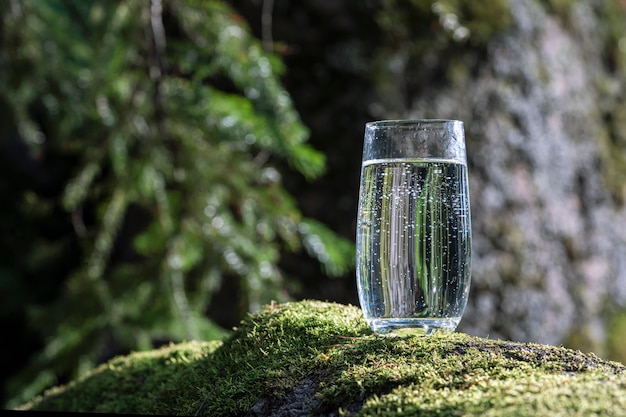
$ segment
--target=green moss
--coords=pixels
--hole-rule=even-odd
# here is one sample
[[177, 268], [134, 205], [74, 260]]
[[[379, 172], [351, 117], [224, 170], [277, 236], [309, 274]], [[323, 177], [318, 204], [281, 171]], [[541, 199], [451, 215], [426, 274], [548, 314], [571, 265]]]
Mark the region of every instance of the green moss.
[[626, 157], [623, 150], [626, 145], [626, 101], [624, 97], [625, 88], [622, 81], [626, 75], [626, 51], [624, 47], [624, 39], [626, 39], [626, 27], [624, 23], [626, 16], [626, 9], [621, 2], [613, 1], [599, 2], [599, 19], [603, 22], [604, 34], [603, 56], [604, 64], [607, 69], [607, 76], [598, 78], [597, 84], [603, 100], [609, 104], [602, 116], [606, 122], [606, 132], [597, 135], [600, 144], [601, 156], [601, 167], [606, 186], [616, 201], [622, 205], [626, 200]]
[[223, 343], [192, 342], [117, 358], [76, 382], [53, 390], [21, 408], [38, 410], [193, 415], [243, 415], [252, 408], [261, 414], [274, 415], [288, 402], [298, 403], [302, 415], [340, 413], [348, 415], [486, 415], [587, 415], [593, 412], [626, 416], [626, 366], [564, 348], [475, 338], [459, 333], [429, 337], [412, 336], [382, 337], [372, 335], [356, 307], [313, 301], [269, 306], [258, 314], [249, 316]]
[[611, 320], [608, 327], [609, 334], [608, 335], [608, 356], [614, 360], [626, 363], [626, 311], [622, 311], [615, 315]]
[[247, 411], [258, 399], [265, 396], [278, 397], [283, 396], [306, 376], [315, 370], [320, 356], [331, 354], [334, 345], [344, 342], [346, 338], [361, 336], [369, 331], [362, 318], [359, 310], [339, 305], [311, 301], [269, 307], [244, 322], [214, 355], [219, 365], [206, 370], [205, 379], [217, 382], [208, 386], [203, 390], [208, 404], [205, 408], [205, 415], [220, 415]]
[[383, 397], [375, 397], [367, 401], [361, 411], [362, 415], [375, 415], [464, 416], [522, 416], [625, 415], [624, 388], [602, 392], [598, 380], [603, 376], [596, 374], [556, 374], [550, 375], [531, 373], [521, 380], [513, 379], [494, 379], [486, 377], [475, 381], [463, 390], [445, 387], [437, 390], [433, 390], [420, 384], [399, 387]]
[[195, 387], [203, 385], [199, 377], [201, 369], [210, 365], [210, 356], [222, 342], [190, 342], [169, 346], [151, 351], [134, 353], [127, 356], [118, 357], [99, 367], [82, 378], [65, 386], [56, 387], [47, 392], [44, 397], [40, 397], [24, 407], [45, 410], [109, 413], [139, 413], [154, 414], [157, 410], [164, 414], [177, 414], [191, 411], [185, 406], [195, 398], [202, 401]]
[[[602, 169], [604, 179], [606, 185], [616, 200], [622, 203], [626, 200], [626, 187], [625, 183], [626, 175], [626, 155], [623, 151], [626, 144], [626, 100], [621, 99], [615, 105], [609, 115], [607, 124], [608, 134], [599, 136], [601, 148], [601, 155], [603, 160]], [[624, 72], [626, 75], [626, 68]]]

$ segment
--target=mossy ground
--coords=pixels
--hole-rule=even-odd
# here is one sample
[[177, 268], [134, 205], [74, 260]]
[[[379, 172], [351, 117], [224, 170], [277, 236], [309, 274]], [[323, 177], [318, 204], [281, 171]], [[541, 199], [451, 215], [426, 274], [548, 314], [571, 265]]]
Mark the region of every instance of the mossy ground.
[[228, 416], [247, 415], [425, 415], [537, 416], [542, 415], [626, 415], [626, 366], [564, 348], [475, 338], [459, 333], [429, 337], [418, 336], [382, 337], [372, 335], [356, 307], [314, 301], [267, 306], [263, 311], [246, 319], [224, 342], [190, 342], [116, 358], [78, 381], [54, 389], [21, 408], [37, 410], [122, 413]]

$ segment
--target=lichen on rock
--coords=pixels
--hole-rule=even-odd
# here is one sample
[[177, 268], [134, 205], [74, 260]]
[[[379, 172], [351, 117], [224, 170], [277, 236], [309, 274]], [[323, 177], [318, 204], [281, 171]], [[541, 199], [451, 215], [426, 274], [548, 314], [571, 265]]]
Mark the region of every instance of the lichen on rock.
[[626, 415], [626, 366], [562, 347], [476, 338], [459, 333], [429, 337], [419, 336], [382, 337], [371, 334], [357, 307], [317, 301], [302, 301], [270, 306], [246, 319], [222, 342], [186, 342], [147, 352], [138, 352], [116, 358], [67, 386], [56, 388], [20, 408], [36, 410], [152, 414], [226, 416], [451, 415], [569, 415]]

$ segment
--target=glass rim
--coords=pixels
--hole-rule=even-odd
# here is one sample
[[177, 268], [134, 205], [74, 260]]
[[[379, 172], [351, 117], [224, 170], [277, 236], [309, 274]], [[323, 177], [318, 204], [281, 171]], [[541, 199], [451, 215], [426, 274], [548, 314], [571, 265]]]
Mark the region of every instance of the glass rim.
[[447, 123], [464, 125], [463, 121], [455, 119], [443, 119], [437, 118], [435, 119], [396, 119], [384, 120], [370, 121], [365, 124], [366, 128], [372, 128], [385, 127], [396, 126], [400, 127], [424, 125], [449, 124]]

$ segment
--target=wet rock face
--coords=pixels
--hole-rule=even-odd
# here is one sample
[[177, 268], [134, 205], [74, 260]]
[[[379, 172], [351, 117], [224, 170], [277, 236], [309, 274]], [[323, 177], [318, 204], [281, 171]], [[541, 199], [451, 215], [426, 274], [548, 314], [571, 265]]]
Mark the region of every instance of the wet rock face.
[[413, 102], [409, 117], [446, 117], [465, 120], [470, 181], [473, 228], [472, 296], [459, 330], [479, 335], [552, 344], [563, 343], [573, 331], [585, 331], [592, 340], [603, 341], [606, 329], [601, 315], [609, 305], [626, 306], [626, 241], [626, 209], [613, 199], [603, 183], [601, 141], [607, 133], [601, 104], [608, 100], [599, 93], [598, 83], [612, 76], [603, 63], [603, 27], [594, 20], [593, 2], [579, 2], [572, 8], [567, 25], [532, 0], [510, 1], [513, 22], [511, 29], [487, 43], [487, 55], [474, 76], [463, 78], [460, 84], [423, 91]]

